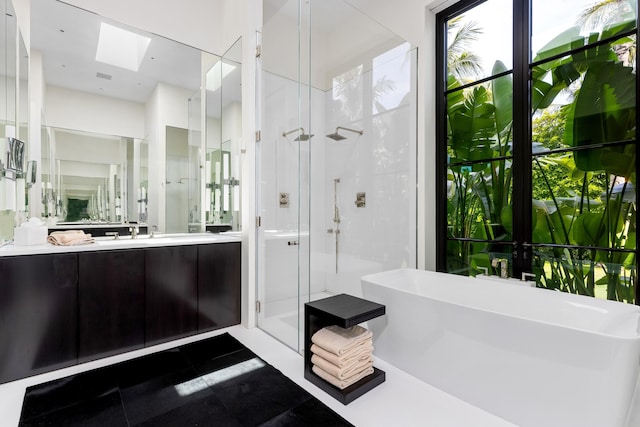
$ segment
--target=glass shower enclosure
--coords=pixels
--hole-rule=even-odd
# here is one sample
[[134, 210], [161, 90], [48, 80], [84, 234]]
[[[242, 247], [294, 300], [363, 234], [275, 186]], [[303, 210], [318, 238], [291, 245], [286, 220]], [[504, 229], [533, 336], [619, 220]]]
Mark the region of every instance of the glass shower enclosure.
[[258, 228], [257, 291], [259, 303], [258, 326], [292, 348], [302, 351], [303, 303], [341, 293], [361, 296], [360, 279], [362, 275], [394, 268], [416, 266], [416, 77], [417, 51], [409, 43], [381, 26], [344, 0], [264, 0], [262, 30], [258, 36], [261, 48], [257, 60], [257, 114], [261, 138], [257, 145], [257, 202], [261, 224]]

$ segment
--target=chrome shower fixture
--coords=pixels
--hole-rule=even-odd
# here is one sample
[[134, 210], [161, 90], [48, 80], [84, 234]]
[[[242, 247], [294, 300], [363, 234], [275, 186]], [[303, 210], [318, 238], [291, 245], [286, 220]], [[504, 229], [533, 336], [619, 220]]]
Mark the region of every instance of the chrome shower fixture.
[[335, 131], [334, 133], [326, 135], [326, 137], [330, 138], [336, 141], [339, 141], [348, 138], [344, 136], [339, 134], [338, 131], [341, 129], [345, 131], [347, 131], [359, 134], [359, 135], [363, 135], [363, 131], [361, 130], [352, 129], [344, 127], [338, 126]]
[[295, 129], [288, 132], [283, 132], [282, 136], [285, 137], [295, 132], [300, 132], [299, 136], [293, 140], [298, 142], [303, 141], [307, 141], [311, 139], [314, 135], [312, 134], [306, 134], [303, 128], [297, 128], [299, 129]]

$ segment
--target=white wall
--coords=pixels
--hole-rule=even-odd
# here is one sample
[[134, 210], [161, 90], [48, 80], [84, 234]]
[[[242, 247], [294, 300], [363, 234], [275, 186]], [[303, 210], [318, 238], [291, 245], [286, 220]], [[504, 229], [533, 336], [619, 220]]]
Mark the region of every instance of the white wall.
[[78, 130], [109, 135], [125, 136], [143, 139], [145, 135], [145, 108], [144, 104], [77, 91], [54, 86], [47, 86], [44, 108], [46, 125], [61, 128]]

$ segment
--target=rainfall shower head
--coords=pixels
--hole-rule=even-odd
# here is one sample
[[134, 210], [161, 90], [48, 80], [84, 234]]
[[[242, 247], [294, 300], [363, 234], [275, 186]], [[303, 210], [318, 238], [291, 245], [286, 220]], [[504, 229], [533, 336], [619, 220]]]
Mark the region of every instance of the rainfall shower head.
[[285, 137], [295, 132], [300, 132], [300, 133], [297, 138], [293, 140], [297, 142], [303, 141], [307, 141], [311, 139], [314, 135], [312, 134], [306, 134], [303, 128], [297, 128], [299, 129], [295, 129], [288, 132], [283, 132], [282, 136]]
[[334, 133], [326, 135], [327, 137], [332, 139], [336, 141], [347, 139], [346, 137], [339, 134], [338, 135], [337, 131]]
[[338, 131], [341, 129], [345, 131], [349, 131], [360, 135], [364, 134], [362, 130], [357, 130], [344, 127], [338, 126], [335, 132], [327, 135], [325, 136], [336, 141], [339, 141], [348, 138], [344, 136], [339, 134]]

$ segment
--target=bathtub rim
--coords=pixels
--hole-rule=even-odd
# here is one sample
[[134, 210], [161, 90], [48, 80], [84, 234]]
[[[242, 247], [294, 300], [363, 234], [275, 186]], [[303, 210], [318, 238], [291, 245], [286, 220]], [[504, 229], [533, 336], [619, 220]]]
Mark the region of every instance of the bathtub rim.
[[[516, 313], [505, 312], [484, 307], [480, 307], [458, 301], [451, 301], [438, 296], [424, 295], [400, 288], [391, 286], [379, 280], [370, 279], [375, 276], [389, 275], [410, 272], [413, 274], [416, 272], [430, 274], [453, 276], [470, 280], [474, 280], [473, 277], [413, 268], [399, 268], [361, 276], [361, 287], [366, 283], [383, 287], [407, 294], [430, 299], [446, 304], [450, 304], [466, 308], [471, 310], [488, 312], [493, 314], [512, 317], [518, 319], [561, 328], [577, 331], [584, 333], [597, 335], [609, 339], [631, 341], [640, 341], [640, 306], [608, 300], [596, 299], [592, 297], [567, 293], [559, 291], [562, 295], [568, 298], [587, 298], [587, 301], [598, 301], [598, 304], [621, 304], [625, 311], [624, 315], [637, 315], [637, 326], [633, 334], [631, 332], [623, 334], [615, 331], [607, 332], [592, 330], [594, 329], [583, 328], [533, 317], [520, 315]], [[481, 282], [486, 286], [510, 286], [507, 283], [500, 283], [495, 280], [488, 280], [485, 278]], [[517, 287], [516, 289], [522, 289], [526, 292], [536, 292], [553, 291], [548, 289], [533, 287]], [[512, 283], [511, 286], [518, 286]]]

